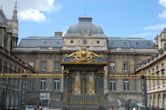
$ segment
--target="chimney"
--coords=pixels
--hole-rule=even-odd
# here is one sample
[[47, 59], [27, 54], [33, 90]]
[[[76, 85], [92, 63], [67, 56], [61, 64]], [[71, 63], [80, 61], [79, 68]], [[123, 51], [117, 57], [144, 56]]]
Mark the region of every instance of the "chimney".
[[64, 32], [56, 32], [54, 33], [55, 37], [62, 37], [63, 33]]

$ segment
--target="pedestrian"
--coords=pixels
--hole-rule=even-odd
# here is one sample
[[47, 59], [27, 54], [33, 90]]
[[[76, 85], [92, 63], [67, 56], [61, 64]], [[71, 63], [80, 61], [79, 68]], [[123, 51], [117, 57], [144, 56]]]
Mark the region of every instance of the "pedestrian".
[[39, 110], [43, 110], [41, 105], [40, 107], [39, 105]]
[[132, 110], [136, 110], [135, 106], [134, 108], [133, 106]]

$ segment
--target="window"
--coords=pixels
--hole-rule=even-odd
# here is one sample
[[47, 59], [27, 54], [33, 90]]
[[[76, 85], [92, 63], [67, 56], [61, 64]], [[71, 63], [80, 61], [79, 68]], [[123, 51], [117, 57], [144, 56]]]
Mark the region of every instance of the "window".
[[97, 44], [101, 43], [99, 42], [101, 41], [97, 41]]
[[12, 64], [10, 64], [9, 71], [9, 73], [12, 73], [13, 72], [12, 68], [13, 68]]
[[44, 44], [47, 44], [47, 41], [43, 41]]
[[60, 69], [60, 64], [58, 62], [54, 62], [54, 71], [59, 71]]
[[47, 62], [45, 61], [41, 61], [40, 64], [40, 71], [46, 71], [47, 69]]
[[164, 63], [162, 63], [161, 66], [162, 69], [164, 67]]
[[14, 66], [14, 72], [17, 72], [17, 68], [18, 67]]
[[130, 70], [129, 69], [129, 67], [128, 62], [124, 62], [123, 66], [123, 70], [126, 71]]
[[42, 91], [46, 90], [46, 80], [40, 80], [40, 90]]
[[116, 67], [116, 64], [113, 62], [111, 62], [110, 65], [110, 71], [115, 71]]
[[154, 73], [154, 68], [152, 68], [152, 72]]
[[87, 40], [85, 38], [83, 41], [84, 46], [85, 45], [87, 44]]
[[129, 81], [128, 80], [124, 80], [123, 84], [124, 82], [124, 89], [125, 91], [129, 90]]
[[2, 62], [2, 60], [0, 58], [0, 73], [4, 72], [1, 70], [3, 70], [2, 65], [3, 67]]
[[72, 41], [71, 39], [70, 43], [74, 43], [73, 39]]
[[53, 89], [57, 91], [61, 90], [60, 89], [60, 80], [56, 79], [53, 81]]
[[165, 69], [161, 69], [161, 74], [164, 75], [165, 71]]
[[140, 66], [141, 68], [141, 64], [136, 64], [136, 68], [137, 70]]
[[116, 81], [115, 80], [111, 80], [109, 81], [110, 85], [110, 89], [111, 91], [115, 91], [116, 89]]
[[3, 72], [6, 73], [8, 72], [7, 67], [8, 66], [6, 61], [5, 60], [4, 65]]
[[21, 73], [21, 68], [18, 68], [18, 73]]
[[[163, 77], [165, 74], [165, 69], [161, 69], [161, 73]], [[162, 83], [164, 87], [165, 85], [165, 80], [162, 80]]]

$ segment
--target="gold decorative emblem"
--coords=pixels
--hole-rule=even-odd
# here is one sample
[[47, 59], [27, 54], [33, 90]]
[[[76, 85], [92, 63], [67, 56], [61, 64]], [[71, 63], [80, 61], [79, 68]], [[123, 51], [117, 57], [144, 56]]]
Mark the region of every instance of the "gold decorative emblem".
[[78, 62], [86, 62], [93, 61], [95, 57], [102, 57], [102, 55], [99, 55], [86, 49], [81, 49], [81, 50], [74, 52], [66, 57], [73, 57], [73, 61]]

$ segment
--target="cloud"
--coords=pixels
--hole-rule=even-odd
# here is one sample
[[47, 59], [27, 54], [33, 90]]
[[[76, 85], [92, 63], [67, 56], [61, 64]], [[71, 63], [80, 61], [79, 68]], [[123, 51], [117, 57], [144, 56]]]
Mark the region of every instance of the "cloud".
[[146, 26], [145, 25], [144, 30], [152, 31], [157, 30], [162, 30], [165, 26], [166, 28], [166, 24], [154, 24], [156, 25], [152, 25]]
[[166, 9], [164, 10], [162, 10], [164, 11], [158, 14], [158, 15], [161, 19], [165, 19], [166, 17]]
[[159, 18], [164, 19], [166, 19], [166, 0], [160, 0], [158, 1], [161, 6], [164, 7], [164, 10], [158, 14]]
[[[47, 20], [46, 13], [50, 13], [54, 11], [58, 11], [62, 9], [62, 6], [59, 4], [55, 3], [55, 0], [32, 0], [34, 1], [30, 0], [17, 0], [18, 4], [18, 13], [20, 20], [27, 21], [42, 22]], [[3, 9], [8, 18], [11, 18], [13, 9], [14, 8], [15, 0], [0, 0], [0, 5], [4, 6], [3, 7]]]
[[166, 0], [159, 0], [159, 4], [164, 7], [166, 8]]
[[165, 26], [166, 28], [166, 23], [162, 23], [164, 24], [156, 24], [144, 26], [135, 28], [136, 29], [132, 29], [133, 32], [137, 32], [129, 35], [127, 35], [132, 37], [135, 36], [142, 37], [150, 39], [154, 39], [152, 38], [156, 36], [153, 35], [156, 35], [160, 33], [162, 29], [163, 30]]
[[29, 21], [42, 22], [46, 20], [46, 19], [45, 15], [38, 10], [30, 9], [29, 9], [19, 12], [19, 18], [23, 19], [21, 20]]

